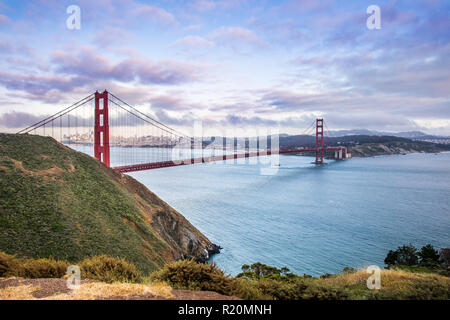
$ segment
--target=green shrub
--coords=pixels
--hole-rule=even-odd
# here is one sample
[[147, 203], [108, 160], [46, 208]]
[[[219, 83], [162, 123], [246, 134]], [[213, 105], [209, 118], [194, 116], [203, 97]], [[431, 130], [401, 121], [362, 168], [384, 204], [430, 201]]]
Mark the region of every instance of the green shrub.
[[405, 298], [413, 300], [450, 300], [450, 290], [449, 286], [436, 280], [437, 281], [418, 281], [413, 284], [411, 289], [408, 293]]
[[268, 279], [260, 279], [258, 286], [263, 296], [268, 296], [276, 300], [342, 300], [347, 298], [348, 296], [342, 289], [335, 287], [321, 285], [316, 283], [315, 281], [308, 278], [309, 279], [298, 279], [292, 282], [287, 282]]
[[176, 289], [212, 291], [226, 295], [239, 297], [246, 300], [269, 299], [273, 299], [273, 297], [266, 295], [259, 289], [257, 281], [226, 276], [223, 271], [218, 268], [215, 264], [199, 263], [192, 260], [181, 260], [174, 263], [165, 265], [163, 269], [152, 274], [149, 279], [164, 281]]
[[312, 283], [305, 288], [301, 287], [303, 292], [301, 298], [304, 300], [344, 300], [348, 298], [348, 294], [341, 288], [332, 286], [328, 286], [316, 283]]
[[64, 261], [58, 261], [52, 258], [46, 259], [30, 259], [26, 258], [20, 259], [15, 256], [0, 252], [0, 277], [8, 277], [12, 276], [30, 278], [60, 278], [64, 276], [69, 265], [69, 263]]
[[224, 272], [218, 268], [215, 264], [199, 263], [192, 260], [181, 260], [174, 263], [165, 265], [164, 268], [152, 275], [153, 278], [167, 282], [175, 288], [184, 289], [197, 290], [214, 291], [223, 294], [228, 294], [235, 289], [233, 280], [230, 276], [225, 276]]
[[301, 298], [302, 292], [301, 290], [296, 290], [296, 283], [289, 283], [275, 280], [271, 279], [260, 279], [258, 282], [258, 287], [261, 292], [264, 296], [268, 296], [272, 299], [279, 300], [298, 300]]
[[68, 262], [60, 260], [58, 261], [53, 258], [47, 259], [26, 259], [23, 264], [24, 272], [24, 277], [29, 278], [59, 278], [63, 277], [66, 273], [67, 269], [70, 264]]
[[272, 296], [265, 293], [259, 288], [259, 281], [245, 279], [233, 278], [233, 289], [229, 293], [230, 296], [235, 296], [241, 298], [245, 300], [272, 300], [273, 298]]
[[81, 270], [81, 275], [83, 279], [88, 279], [101, 281], [109, 283], [116, 282], [135, 282], [140, 281], [141, 275], [135, 265], [121, 258], [115, 258], [104, 255], [100, 256], [95, 256], [87, 258], [78, 263]]
[[0, 277], [11, 277], [15, 276], [18, 277], [23, 276], [24, 272], [24, 269], [22, 263], [19, 259], [17, 259], [15, 255], [10, 255], [0, 251]]
[[355, 273], [357, 270], [355, 268], [347, 266], [345, 266], [342, 271], [342, 273]]
[[278, 274], [278, 270], [267, 268], [269, 267], [261, 264], [256, 264], [252, 267], [244, 265], [241, 276], [234, 278], [227, 276], [218, 268], [213, 264], [209, 264], [197, 263], [191, 260], [183, 260], [167, 265], [162, 269], [151, 275], [150, 279], [165, 281], [173, 287], [179, 289], [214, 291], [226, 295], [236, 296], [248, 300], [256, 300], [260, 299], [271, 300], [294, 300], [315, 299], [324, 300], [345, 299], [347, 296], [343, 291], [333, 287], [315, 284], [313, 278], [303, 277], [298, 276], [294, 277], [285, 277], [290, 273], [285, 269]]

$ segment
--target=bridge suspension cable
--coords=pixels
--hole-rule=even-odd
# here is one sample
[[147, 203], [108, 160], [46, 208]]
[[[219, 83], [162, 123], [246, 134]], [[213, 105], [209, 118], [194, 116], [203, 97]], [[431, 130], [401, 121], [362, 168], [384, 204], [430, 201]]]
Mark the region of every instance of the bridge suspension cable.
[[315, 127], [316, 121], [315, 119], [302, 133], [301, 135], [306, 135], [315, 134], [314, 129], [315, 131]]
[[[136, 109], [125, 103], [126, 105], [130, 107], [133, 111], [127, 110], [126, 108], [125, 108], [120, 104], [111, 99], [108, 100], [123, 110], [133, 115], [139, 119], [145, 122], [158, 128], [163, 131], [167, 132], [167, 133], [175, 135], [179, 137], [185, 137], [189, 138], [187, 135], [174, 133], [174, 132], [178, 132], [177, 131], [169, 127], [164, 125], [148, 116]], [[145, 119], [141, 116], [137, 114], [136, 113], [138, 113], [160, 124], [166, 128], [168, 128], [169, 129], [165, 129], [158, 125], [150, 121]], [[115, 96], [111, 94], [111, 95], [115, 97]], [[120, 99], [117, 100], [121, 101]], [[135, 113], [132, 111], [137, 112]]]
[[28, 127], [17, 132], [19, 134], [24, 133], [28, 133], [43, 126], [56, 119], [69, 113], [91, 101], [94, 99], [94, 94], [91, 94], [80, 100], [68, 107], [42, 120]]
[[155, 119], [140, 111], [126, 102], [114, 95], [115, 94], [110, 93], [110, 95], [116, 99], [132, 109], [136, 112], [145, 117], [151, 121], [160, 125], [164, 127], [172, 132], [174, 132], [174, 134], [178, 135], [181, 137], [185, 137], [190, 138], [190, 137], [166, 125]]

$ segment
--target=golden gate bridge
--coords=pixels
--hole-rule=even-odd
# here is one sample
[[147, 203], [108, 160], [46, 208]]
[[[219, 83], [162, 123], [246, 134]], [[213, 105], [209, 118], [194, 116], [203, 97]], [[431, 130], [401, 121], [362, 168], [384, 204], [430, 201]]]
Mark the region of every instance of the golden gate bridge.
[[[71, 146], [75, 149], [83, 148], [93, 148], [90, 153], [102, 163], [122, 173], [146, 170], [235, 159], [241, 159], [279, 154], [288, 154], [311, 153], [315, 155], [315, 159], [313, 163], [319, 165], [324, 164], [324, 156], [332, 151], [334, 159], [346, 159], [348, 155], [346, 146], [327, 146], [325, 142], [324, 119], [318, 118], [304, 133], [315, 135], [315, 145], [311, 147], [283, 148], [274, 145], [269, 147], [259, 142], [244, 144], [243, 151], [236, 150], [234, 140], [232, 146], [219, 144], [218, 148], [209, 146], [204, 149], [203, 140], [183, 134], [158, 120], [142, 112], [106, 90], [102, 93], [96, 92], [91, 94], [68, 107], [18, 132], [20, 134], [34, 134], [52, 137], [63, 144]], [[210, 153], [202, 152], [198, 154], [200, 150], [206, 150]], [[141, 152], [145, 149], [151, 152]]]

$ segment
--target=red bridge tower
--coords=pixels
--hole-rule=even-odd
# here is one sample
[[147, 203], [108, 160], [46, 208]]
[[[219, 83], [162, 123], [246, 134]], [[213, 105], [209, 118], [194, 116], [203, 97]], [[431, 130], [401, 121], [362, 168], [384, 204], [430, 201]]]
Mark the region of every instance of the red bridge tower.
[[316, 150], [315, 154], [316, 154], [315, 164], [323, 164], [324, 142], [323, 120], [323, 119], [324, 118], [319, 118], [321, 119], [316, 119]]
[[108, 93], [106, 90], [102, 93], [95, 92], [95, 115], [94, 138], [94, 157], [98, 159], [101, 162], [110, 167], [110, 156], [109, 133], [108, 104]]

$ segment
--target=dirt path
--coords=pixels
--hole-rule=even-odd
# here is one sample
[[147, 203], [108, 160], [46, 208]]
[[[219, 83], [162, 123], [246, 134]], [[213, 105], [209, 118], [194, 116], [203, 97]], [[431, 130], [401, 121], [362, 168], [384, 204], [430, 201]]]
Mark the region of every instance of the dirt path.
[[[18, 300], [41, 299], [50, 299], [57, 296], [64, 297], [64, 295], [71, 294], [72, 290], [68, 288], [64, 279], [32, 279], [10, 278], [8, 279], [0, 279], [0, 299], [13, 299]], [[239, 298], [221, 295], [215, 292], [205, 291], [171, 290], [171, 297], [167, 298], [150, 293], [140, 294], [115, 295], [104, 297], [96, 295], [95, 299], [102, 300], [239, 300]], [[93, 284], [98, 282], [82, 280], [80, 284]]]

